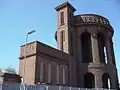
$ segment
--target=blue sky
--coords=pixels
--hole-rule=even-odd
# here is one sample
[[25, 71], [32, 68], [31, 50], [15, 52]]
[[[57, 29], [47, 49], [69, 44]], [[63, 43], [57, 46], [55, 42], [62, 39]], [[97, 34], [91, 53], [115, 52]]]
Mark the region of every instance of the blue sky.
[[[0, 48], [0, 68], [5, 68], [10, 67], [10, 66], [14, 68], [18, 71], [19, 67], [19, 60], [18, 58], [20, 54], [20, 46], [24, 44], [25, 42], [25, 37], [27, 32], [34, 29], [38, 31], [37, 32], [29, 36], [28, 41], [29, 42], [37, 40], [44, 43], [54, 47], [56, 47], [56, 42], [54, 38], [54, 34], [57, 29], [57, 16], [56, 12], [54, 8], [58, 5], [66, 1], [66, 0], [20, 0], [0, 0], [0, 39], [1, 43]], [[120, 25], [120, 0], [68, 0], [77, 10], [75, 13], [75, 15], [81, 14], [85, 14], [87, 13], [92, 14], [92, 13], [101, 15], [109, 19], [110, 22], [113, 27], [115, 32], [113, 37], [114, 43], [115, 54], [118, 72], [119, 74], [120, 72], [120, 57], [119, 59], [120, 51], [120, 41], [119, 43], [120, 35], [120, 29], [119, 31]]]

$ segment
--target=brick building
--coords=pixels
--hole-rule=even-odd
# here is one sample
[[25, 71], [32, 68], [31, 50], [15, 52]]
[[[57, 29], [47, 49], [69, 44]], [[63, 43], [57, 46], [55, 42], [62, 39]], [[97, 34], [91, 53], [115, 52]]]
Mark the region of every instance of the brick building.
[[[118, 79], [114, 53], [112, 39], [114, 31], [112, 27], [107, 19], [99, 15], [92, 14], [74, 15], [74, 13], [76, 10], [72, 5], [67, 2], [65, 2], [55, 8], [57, 12], [57, 30], [55, 34], [55, 38], [57, 42], [57, 49], [54, 48], [37, 41], [29, 43], [29, 44], [21, 46], [20, 62], [19, 69], [19, 74], [24, 77], [24, 82], [28, 84], [36, 84], [37, 82], [44, 83], [52, 85], [75, 86], [83, 88], [117, 88], [118, 86]], [[24, 53], [25, 47], [27, 52], [26, 59], [25, 58], [25, 51]]]
[[8, 73], [4, 73], [4, 75], [2, 75], [3, 79], [3, 84], [4, 82], [7, 83], [21, 83], [21, 77], [19, 75], [15, 74]]

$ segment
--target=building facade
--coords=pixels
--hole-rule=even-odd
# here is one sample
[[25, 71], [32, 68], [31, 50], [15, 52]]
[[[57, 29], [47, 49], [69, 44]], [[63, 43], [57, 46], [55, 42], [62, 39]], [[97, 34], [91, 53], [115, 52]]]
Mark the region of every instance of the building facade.
[[[38, 82], [53, 85], [71, 86], [75, 87], [88, 88], [118, 88], [118, 79], [116, 66], [112, 39], [114, 31], [112, 27], [107, 19], [99, 15], [92, 14], [74, 15], [74, 13], [76, 10], [72, 5], [67, 2], [65, 2], [55, 8], [57, 12], [57, 30], [55, 34], [55, 38], [57, 42], [57, 49], [51, 47], [42, 43], [37, 41], [29, 43], [29, 44], [21, 46], [20, 63], [19, 70], [19, 74], [24, 78], [24, 82], [28, 84], [35, 84]], [[25, 48], [26, 50], [26, 57], [25, 54]]]

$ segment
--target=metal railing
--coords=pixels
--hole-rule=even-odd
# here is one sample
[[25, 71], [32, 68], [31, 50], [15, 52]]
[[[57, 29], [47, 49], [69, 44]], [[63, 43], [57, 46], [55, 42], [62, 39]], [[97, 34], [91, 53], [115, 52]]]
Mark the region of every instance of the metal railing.
[[59, 86], [45, 85], [29, 85], [23, 84], [11, 83], [13, 84], [7, 83], [3, 83], [5, 84], [0, 84], [0, 90], [118, 90], [116, 89], [110, 89], [96, 88], [91, 89], [83, 88], [71, 87], [63, 86]]

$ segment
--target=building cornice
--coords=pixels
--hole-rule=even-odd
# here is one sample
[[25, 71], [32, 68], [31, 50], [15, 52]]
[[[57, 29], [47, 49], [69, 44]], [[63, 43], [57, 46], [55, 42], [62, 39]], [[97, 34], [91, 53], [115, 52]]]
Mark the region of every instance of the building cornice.
[[73, 11], [77, 11], [76, 10], [69, 2], [66, 2], [60, 5], [55, 8], [56, 10], [57, 11], [58, 11], [63, 8], [67, 6], [70, 7]]

